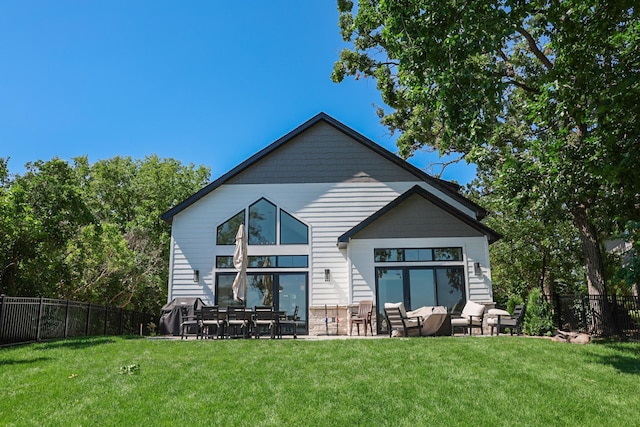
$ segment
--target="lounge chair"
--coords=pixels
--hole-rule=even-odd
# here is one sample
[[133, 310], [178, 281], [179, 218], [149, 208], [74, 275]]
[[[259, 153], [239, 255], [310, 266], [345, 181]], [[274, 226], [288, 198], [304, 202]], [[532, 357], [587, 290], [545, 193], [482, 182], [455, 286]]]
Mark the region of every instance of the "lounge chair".
[[391, 337], [394, 330], [402, 330], [403, 336], [409, 336], [410, 331], [414, 330], [418, 330], [418, 335], [422, 336], [422, 317], [418, 316], [414, 317], [408, 317], [406, 311], [402, 302], [398, 303], [385, 303], [384, 308], [385, 316], [388, 324], [389, 336]]
[[521, 326], [524, 318], [525, 310], [525, 305], [516, 305], [512, 315], [507, 312], [508, 311], [493, 309], [489, 310], [488, 315], [487, 323], [491, 328], [491, 336], [495, 327], [497, 331], [495, 335], [499, 335], [500, 331], [506, 332], [507, 327], [510, 329], [510, 333], [512, 336], [515, 329], [517, 335], [521, 335]]
[[483, 322], [485, 306], [468, 300], [461, 313], [460, 317], [454, 318], [451, 319], [451, 333], [454, 335], [455, 328], [463, 328], [465, 335], [468, 330], [471, 336], [473, 328], [479, 328], [483, 335]]

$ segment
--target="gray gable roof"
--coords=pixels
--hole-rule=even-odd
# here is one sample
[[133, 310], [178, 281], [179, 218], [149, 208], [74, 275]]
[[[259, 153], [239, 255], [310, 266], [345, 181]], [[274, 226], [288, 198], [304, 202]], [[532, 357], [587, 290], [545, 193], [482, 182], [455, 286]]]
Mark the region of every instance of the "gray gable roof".
[[165, 221], [171, 223], [174, 216], [225, 183], [229, 183], [275, 151], [282, 147], [320, 122], [326, 123], [378, 155], [395, 164], [414, 176], [419, 180], [424, 181], [448, 195], [470, 209], [476, 212], [477, 217], [481, 219], [487, 214], [486, 210], [458, 193], [459, 185], [432, 177], [364, 136], [324, 113], [320, 113], [252, 156], [216, 180], [212, 182], [182, 202], [163, 213], [160, 218]]
[[[345, 247], [351, 238], [358, 237], [359, 233], [363, 233], [369, 227], [374, 227], [374, 224], [409, 200], [413, 196], [421, 197], [433, 205], [436, 209], [440, 209], [448, 213], [451, 217], [447, 227], [453, 226], [459, 232], [463, 232], [459, 235], [483, 235], [487, 236], [489, 243], [493, 243], [501, 238], [500, 234], [480, 222], [470, 217], [451, 205], [427, 191], [422, 187], [416, 185], [370, 216], [342, 235], [338, 239], [338, 246]], [[456, 235], [456, 233], [451, 234], [452, 228], [446, 230], [441, 230], [445, 233], [441, 236], [433, 234], [434, 237], [445, 237]], [[429, 231], [430, 233], [442, 231], [438, 229], [444, 224], [430, 224], [436, 227]], [[414, 218], [415, 222], [429, 220], [429, 218], [419, 218], [420, 214], [418, 212], [418, 217]], [[413, 226], [410, 224], [402, 224], [407, 231]], [[415, 224], [416, 231], [426, 224]], [[400, 237], [397, 233], [398, 230], [394, 230], [395, 236]], [[388, 224], [382, 229], [389, 229]], [[452, 220], [459, 224], [451, 224]], [[474, 232], [469, 234], [469, 230]]]

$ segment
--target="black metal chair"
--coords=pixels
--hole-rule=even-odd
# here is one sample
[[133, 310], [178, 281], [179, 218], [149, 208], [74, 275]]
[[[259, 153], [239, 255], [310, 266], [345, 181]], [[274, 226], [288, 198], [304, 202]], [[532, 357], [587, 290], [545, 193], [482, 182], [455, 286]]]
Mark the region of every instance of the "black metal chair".
[[293, 335], [294, 339], [297, 339], [297, 327], [299, 319], [298, 312], [299, 314], [299, 308], [296, 304], [294, 311], [292, 315], [287, 316], [286, 313], [278, 319], [276, 327], [277, 329], [277, 337], [281, 339], [283, 335], [282, 330], [292, 328]]
[[181, 339], [188, 339], [189, 332], [195, 329], [196, 338], [198, 338], [200, 334], [200, 324], [197, 313], [192, 313], [189, 305], [180, 307], [181, 318], [180, 327], [181, 335]]
[[483, 326], [485, 309], [484, 305], [467, 300], [460, 316], [451, 318], [451, 334], [453, 337], [456, 328], [462, 328], [466, 335], [467, 330], [471, 336], [474, 327], [480, 329], [481, 334], [483, 334]]
[[226, 324], [227, 338], [235, 337], [239, 337], [240, 333], [243, 338], [249, 337], [251, 332], [251, 328], [253, 321], [253, 314], [251, 310], [247, 310], [244, 306], [229, 306], [227, 309], [227, 315]]
[[[226, 313], [221, 312], [217, 306], [203, 306], [200, 311], [200, 335], [203, 337], [210, 338], [214, 336], [218, 338], [224, 337], [226, 322]], [[215, 335], [211, 333], [215, 328]]]
[[488, 324], [491, 328], [491, 335], [493, 335], [494, 328], [496, 328], [496, 335], [499, 335], [500, 331], [506, 332], [508, 327], [512, 336], [515, 329], [517, 336], [521, 334], [522, 323], [524, 319], [525, 309], [525, 305], [516, 305], [514, 308], [513, 314], [509, 316], [501, 315], [500, 314], [495, 317], [490, 317], [488, 320]]
[[253, 317], [253, 329], [255, 338], [259, 338], [261, 329], [265, 328], [270, 332], [271, 338], [275, 338], [276, 332], [276, 325], [277, 321], [276, 314], [272, 306], [256, 306], [254, 310]]

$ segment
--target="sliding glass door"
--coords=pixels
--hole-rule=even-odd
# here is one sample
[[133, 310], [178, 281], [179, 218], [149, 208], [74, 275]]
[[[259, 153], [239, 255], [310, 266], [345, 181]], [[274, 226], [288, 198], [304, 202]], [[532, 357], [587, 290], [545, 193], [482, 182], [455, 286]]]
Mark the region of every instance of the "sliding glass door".
[[[273, 306], [277, 310], [284, 311], [292, 316], [297, 306], [299, 320], [298, 333], [303, 334], [307, 332], [307, 287], [307, 273], [287, 273], [269, 272], [268, 274], [248, 273], [248, 286], [246, 294], [246, 306], [250, 308], [257, 306]], [[236, 273], [218, 273], [217, 277], [216, 296], [216, 304], [222, 308], [234, 304], [232, 286]]]
[[[403, 302], [407, 310], [413, 310], [425, 306], [445, 306], [450, 313], [456, 305], [461, 306], [465, 303], [465, 291], [464, 270], [463, 266], [453, 266], [449, 267], [400, 267], [386, 268], [380, 267], [376, 268], [376, 296], [378, 315], [377, 319], [384, 319], [384, 303], [389, 302], [393, 303]], [[386, 321], [378, 321], [378, 332], [383, 333], [387, 331]]]

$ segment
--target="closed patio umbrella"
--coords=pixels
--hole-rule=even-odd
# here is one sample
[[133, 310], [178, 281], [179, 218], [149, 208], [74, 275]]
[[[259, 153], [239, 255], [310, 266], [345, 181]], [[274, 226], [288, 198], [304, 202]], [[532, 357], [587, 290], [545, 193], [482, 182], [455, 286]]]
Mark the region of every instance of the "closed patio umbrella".
[[248, 262], [247, 253], [247, 236], [244, 224], [240, 224], [235, 240], [236, 244], [233, 258], [234, 266], [238, 272], [232, 286], [235, 300], [244, 302], [246, 298], [247, 279], [247, 275], [246, 271]]

